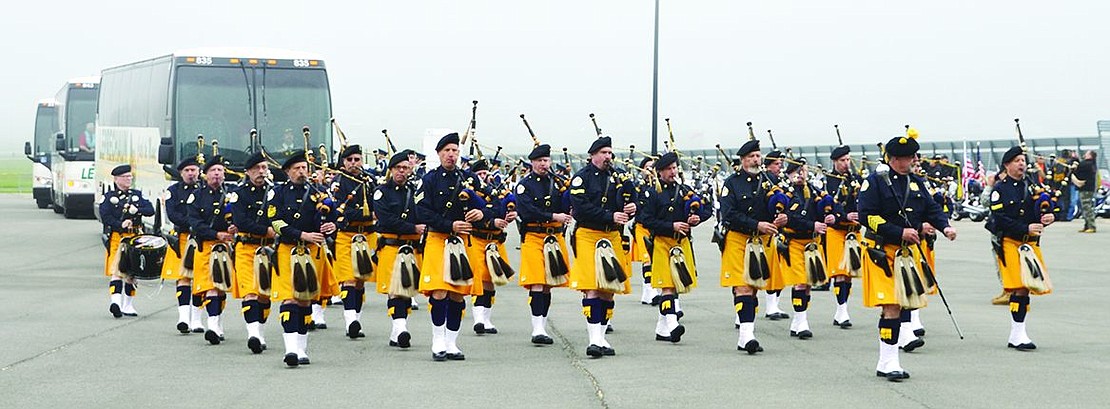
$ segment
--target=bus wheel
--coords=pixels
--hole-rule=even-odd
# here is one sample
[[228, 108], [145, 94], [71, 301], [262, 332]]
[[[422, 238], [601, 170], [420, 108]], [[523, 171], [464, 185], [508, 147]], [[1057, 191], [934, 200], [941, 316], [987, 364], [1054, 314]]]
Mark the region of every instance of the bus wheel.
[[40, 209], [45, 209], [51, 206], [51, 203], [45, 198], [39, 198], [36, 200], [37, 206]]

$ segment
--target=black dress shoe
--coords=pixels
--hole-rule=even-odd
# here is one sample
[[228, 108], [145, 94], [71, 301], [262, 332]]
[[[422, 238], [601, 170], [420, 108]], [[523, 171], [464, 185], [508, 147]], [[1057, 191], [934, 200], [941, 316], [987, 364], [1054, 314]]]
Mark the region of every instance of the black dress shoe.
[[615, 351], [612, 347], [600, 346], [603, 355], [608, 356], [613, 356], [615, 355]]
[[749, 341], [743, 346], [737, 346], [737, 350], [746, 351], [750, 356], [758, 352], [763, 352], [764, 349], [762, 348], [757, 340], [754, 339]]
[[812, 338], [813, 334], [810, 330], [804, 330], [802, 331], [790, 331], [790, 335], [793, 337], [796, 337], [803, 340]]
[[811, 287], [812, 291], [829, 291], [830, 287], [828, 283], [818, 286]]
[[179, 322], [176, 327], [179, 332], [183, 334], [187, 334], [190, 332], [189, 329], [188, 324], [184, 322]]
[[247, 344], [248, 348], [255, 354], [260, 354], [263, 350], [261, 342], [257, 337], [249, 337]]
[[497, 328], [493, 327], [488, 327], [490, 328], [486, 328], [484, 331], [485, 334], [498, 334], [498, 332]]
[[1034, 350], [1037, 348], [1035, 344], [1031, 342], [1019, 344], [1008, 343], [1008, 347], [1016, 349], [1020, 351], [1029, 351]]
[[918, 338], [911, 341], [904, 346], [899, 348], [906, 352], [911, 352], [918, 348], [923, 347], [925, 344], [924, 339]]
[[921, 337], [925, 336], [926, 332], [924, 328], [918, 328], [920, 329], [915, 329], [913, 332], [915, 336], [920, 337]]
[[434, 362], [442, 362], [447, 360], [447, 353], [444, 351], [440, 352], [433, 352], [432, 357]]
[[684, 312], [682, 311], [678, 311], [677, 310], [676, 315], [678, 319], [682, 319], [684, 316]]
[[684, 326], [680, 324], [676, 328], [672, 330], [669, 337], [669, 342], [676, 343], [680, 342], [682, 336], [685, 332]]
[[123, 313], [124, 316], [132, 317], [136, 317], [139, 315], [136, 313]]
[[789, 315], [783, 312], [774, 312], [776, 313], [766, 314], [765, 317], [773, 321], [777, 320], [788, 319], [791, 317]]
[[475, 333], [480, 335], [486, 333], [485, 325], [482, 323], [478, 323], [474, 324], [473, 329]]
[[348, 328], [347, 332], [347, 336], [352, 339], [362, 338], [366, 336], [361, 330], [361, 325], [359, 321], [353, 321]]
[[321, 324], [316, 324], [315, 327], [316, 329], [323, 330], [328, 328], [326, 323], [319, 323]]
[[109, 310], [113, 317], [115, 318], [119, 318], [123, 316], [122, 312], [119, 306], [118, 305], [114, 303], [110, 305]]
[[306, 326], [308, 331], [315, 331], [317, 328], [317, 324], [313, 321], [314, 322], [309, 322]]
[[539, 334], [541, 335], [536, 335], [531, 338], [531, 343], [539, 345], [553, 345], [553, 339], [547, 335]]
[[895, 382], [900, 382], [901, 380], [910, 378], [910, 375], [908, 371], [893, 371], [886, 373], [880, 371], [876, 371], [876, 377], [885, 377], [888, 381]]
[[614, 331], [614, 329], [612, 325], [611, 324], [607, 324], [606, 326], [605, 333], [608, 334], [615, 332]]
[[191, 330], [192, 333], [203, 333], [205, 332], [204, 328], [202, 328], [198, 327]]
[[839, 327], [843, 329], [847, 329], [852, 327], [852, 323], [848, 320], [841, 322], [834, 320], [833, 325]]
[[599, 358], [603, 356], [603, 352], [601, 347], [597, 345], [591, 344], [586, 349], [586, 355], [593, 358]]
[[307, 365], [311, 364], [310, 359], [307, 357], [299, 357], [298, 359], [298, 363], [301, 365]]
[[465, 355], [461, 352], [457, 353], [446, 353], [446, 356], [445, 354], [447, 360], [456, 361], [460, 361], [465, 360]]
[[221, 341], [220, 336], [212, 330], [207, 330], [204, 334], [205, 339], [212, 345], [219, 345]]
[[396, 343], [398, 347], [403, 348], [409, 348], [411, 345], [410, 340], [411, 342], [411, 335], [406, 330], [398, 335], [398, 339]]
[[285, 354], [284, 359], [283, 359], [287, 366], [292, 367], [296, 367], [300, 364], [296, 353], [289, 352]]

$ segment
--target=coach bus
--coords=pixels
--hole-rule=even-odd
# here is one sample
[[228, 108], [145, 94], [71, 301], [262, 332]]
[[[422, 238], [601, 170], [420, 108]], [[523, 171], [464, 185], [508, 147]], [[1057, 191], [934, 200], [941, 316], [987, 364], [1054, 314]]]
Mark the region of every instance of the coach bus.
[[50, 169], [50, 162], [55, 135], [58, 131], [57, 124], [57, 109], [55, 100], [51, 98], [37, 101], [36, 108], [34, 132], [32, 140], [25, 143], [25, 154], [32, 163], [32, 178], [33, 198], [41, 210], [51, 206], [52, 202], [51, 194], [52, 184], [52, 177]]
[[[236, 168], [255, 151], [263, 148], [278, 162], [284, 161], [293, 151], [305, 147], [302, 128], [307, 126], [311, 132], [310, 144], [315, 150], [322, 143], [331, 151], [332, 143], [330, 90], [323, 59], [308, 53], [270, 49], [238, 48], [207, 48], [183, 50], [167, 55], [103, 70], [97, 127], [100, 134], [96, 154], [97, 204], [105, 192], [113, 188], [112, 168], [125, 162], [133, 166], [134, 187], [152, 199], [164, 199], [167, 187], [174, 181], [175, 164], [198, 153], [198, 135], [204, 135], [204, 157], [212, 158], [212, 141], [218, 141], [219, 153]], [[163, 203], [157, 207], [156, 225], [164, 212]], [[259, 139], [251, 141], [250, 129], [258, 130]]]
[[94, 196], [93, 171], [96, 143], [95, 119], [99, 86], [99, 76], [70, 79], [57, 93], [55, 97], [57, 110], [57, 132], [55, 136], [55, 148], [50, 160], [53, 208], [56, 213], [64, 214], [66, 218], [92, 215], [92, 207]]

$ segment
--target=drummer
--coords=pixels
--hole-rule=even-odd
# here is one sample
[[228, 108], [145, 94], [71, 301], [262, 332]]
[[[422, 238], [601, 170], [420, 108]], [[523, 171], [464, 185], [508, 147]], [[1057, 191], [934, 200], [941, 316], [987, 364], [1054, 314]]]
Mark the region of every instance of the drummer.
[[109, 289], [110, 297], [110, 311], [114, 318], [139, 315], [131, 303], [136, 290], [134, 277], [119, 268], [121, 240], [142, 233], [142, 216], [153, 216], [155, 212], [151, 202], [142, 197], [141, 191], [131, 189], [133, 182], [132, 168], [128, 163], [112, 168], [111, 174], [114, 178], [113, 189], [105, 193], [99, 208], [104, 234], [108, 236], [108, 245], [106, 257], [105, 275], [110, 277]]

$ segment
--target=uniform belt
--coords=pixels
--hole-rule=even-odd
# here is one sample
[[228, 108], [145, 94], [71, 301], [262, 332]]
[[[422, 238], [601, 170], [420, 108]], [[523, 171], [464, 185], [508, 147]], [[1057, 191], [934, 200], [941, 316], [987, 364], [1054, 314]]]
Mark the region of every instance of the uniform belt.
[[358, 233], [370, 233], [374, 232], [374, 226], [372, 222], [361, 222], [357, 223], [350, 223], [341, 230], [345, 232]]
[[607, 232], [616, 231], [620, 231], [623, 227], [622, 225], [616, 224], [591, 223], [587, 222], [578, 222], [576, 227]]
[[238, 243], [241, 243], [255, 245], [263, 245], [264, 238], [260, 236], [243, 234], [237, 236]]
[[473, 231], [469, 234], [474, 237], [485, 240], [504, 242], [507, 238], [507, 233], [501, 232], [491, 232]]
[[521, 226], [521, 230], [526, 233], [536, 233], [557, 234], [561, 234], [566, 232], [566, 226], [552, 227], [546, 227], [542, 225], [525, 225]]
[[792, 239], [813, 239], [813, 232], [785, 232], [784, 230], [781, 234], [786, 237]]
[[758, 234], [758, 231], [750, 230], [746, 228], [742, 227], [735, 226], [730, 226], [727, 228], [731, 231], [737, 232], [746, 235], [750, 236], [754, 236]]

